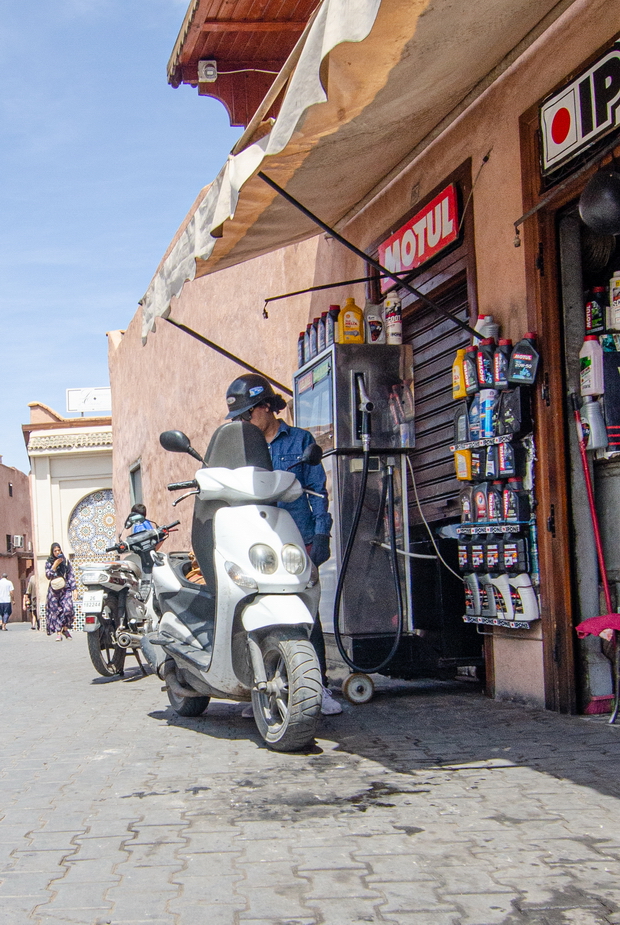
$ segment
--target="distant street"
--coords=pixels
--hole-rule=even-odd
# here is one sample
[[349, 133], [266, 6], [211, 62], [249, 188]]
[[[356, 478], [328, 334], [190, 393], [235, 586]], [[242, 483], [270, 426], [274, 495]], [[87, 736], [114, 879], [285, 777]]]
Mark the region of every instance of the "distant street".
[[608, 727], [605, 718], [566, 717], [490, 702], [465, 684], [392, 684], [365, 707], [344, 706], [344, 715], [326, 719], [311, 754], [278, 755], [265, 749], [251, 721], [241, 718], [241, 705], [215, 702], [200, 719], [181, 719], [170, 710], [160, 680], [129, 670], [124, 681], [99, 678], [90, 665], [83, 635], [59, 644], [23, 624], [11, 624], [0, 640], [3, 681], [0, 810], [0, 903], [2, 925], [142, 925], [351, 925], [382, 922], [403, 925], [587, 925], [620, 923], [620, 727]]

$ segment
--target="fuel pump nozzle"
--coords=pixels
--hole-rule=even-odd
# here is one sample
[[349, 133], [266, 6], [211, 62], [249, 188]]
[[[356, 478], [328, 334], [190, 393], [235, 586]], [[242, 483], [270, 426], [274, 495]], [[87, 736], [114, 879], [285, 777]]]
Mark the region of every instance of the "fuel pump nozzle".
[[363, 373], [355, 373], [356, 387], [359, 399], [358, 409], [361, 413], [361, 426], [360, 433], [363, 452], [368, 453], [370, 448], [371, 426], [370, 414], [374, 411], [374, 404], [370, 399], [366, 391]]

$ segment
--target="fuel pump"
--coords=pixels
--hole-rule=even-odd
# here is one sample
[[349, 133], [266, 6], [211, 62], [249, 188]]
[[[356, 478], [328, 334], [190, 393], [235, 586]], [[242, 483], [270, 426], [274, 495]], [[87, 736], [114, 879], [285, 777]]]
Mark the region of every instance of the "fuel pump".
[[294, 378], [295, 425], [310, 430], [323, 450], [334, 530], [332, 558], [321, 569], [321, 609], [323, 626], [329, 637], [330, 628], [343, 661], [355, 672], [345, 683], [345, 694], [362, 702], [372, 697], [373, 685], [367, 673], [387, 670], [400, 647], [403, 636], [414, 633], [410, 588], [408, 506], [405, 454], [414, 446], [413, 353], [409, 345], [333, 345], [297, 372]]

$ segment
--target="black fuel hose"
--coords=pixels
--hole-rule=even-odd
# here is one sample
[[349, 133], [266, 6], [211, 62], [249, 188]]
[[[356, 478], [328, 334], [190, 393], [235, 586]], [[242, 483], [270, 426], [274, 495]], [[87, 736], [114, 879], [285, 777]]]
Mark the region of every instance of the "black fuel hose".
[[393, 470], [390, 465], [387, 474], [387, 497], [390, 543], [390, 559], [396, 590], [398, 610], [398, 622], [393, 644], [387, 657], [375, 667], [362, 667], [355, 664], [349, 656], [345, 649], [340, 628], [340, 608], [345, 579], [353, 546], [356, 538], [366, 493], [368, 479], [369, 459], [369, 450], [363, 453], [363, 464], [361, 485], [353, 520], [336, 588], [333, 619], [335, 639], [340, 654], [345, 662], [353, 671], [365, 673], [377, 673], [391, 661], [397, 650], [401, 640], [404, 626], [404, 605], [400, 581], [396, 548], [395, 508], [394, 495]]

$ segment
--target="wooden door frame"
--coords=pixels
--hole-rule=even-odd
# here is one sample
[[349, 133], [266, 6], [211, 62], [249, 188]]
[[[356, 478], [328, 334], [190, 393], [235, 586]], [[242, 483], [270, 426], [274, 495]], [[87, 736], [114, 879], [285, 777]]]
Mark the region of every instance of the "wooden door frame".
[[[571, 578], [571, 518], [569, 502], [570, 471], [567, 432], [572, 423], [566, 412], [564, 358], [561, 350], [562, 310], [557, 223], [558, 212], [577, 199], [586, 183], [600, 167], [600, 162], [570, 182], [560, 184], [556, 193], [543, 187], [540, 164], [539, 104], [535, 104], [520, 119], [523, 206], [524, 214], [548, 199], [520, 228], [525, 257], [528, 329], [538, 333], [542, 352], [537, 383], [534, 393], [534, 428], [537, 459], [535, 468], [538, 540], [541, 583], [541, 614], [546, 708], [558, 712], [575, 713], [577, 709], [576, 650], [574, 629], [576, 605]], [[610, 154], [600, 159], [602, 163], [612, 159]]]

